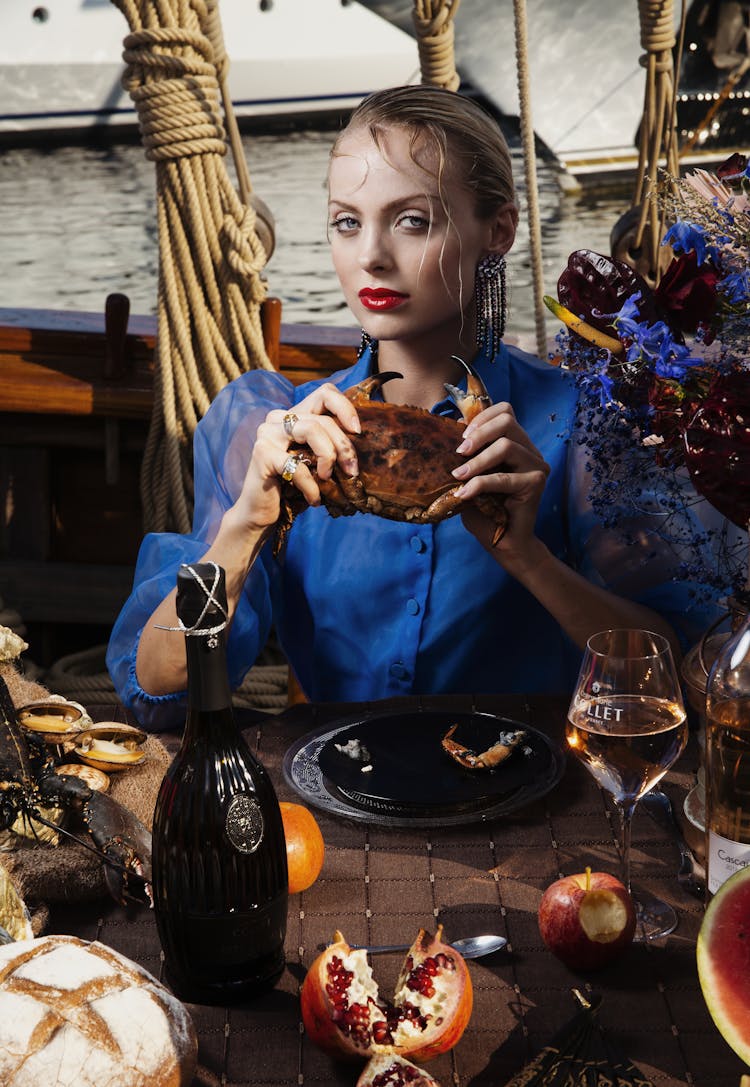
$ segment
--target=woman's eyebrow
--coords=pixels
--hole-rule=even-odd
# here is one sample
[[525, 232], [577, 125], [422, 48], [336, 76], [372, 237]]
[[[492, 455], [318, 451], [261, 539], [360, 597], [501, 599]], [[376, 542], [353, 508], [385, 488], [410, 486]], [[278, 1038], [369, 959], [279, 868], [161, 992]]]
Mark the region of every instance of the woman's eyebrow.
[[[420, 191], [419, 192], [395, 199], [384, 205], [383, 210], [389, 211], [399, 207], [417, 203], [423, 201], [430, 205], [434, 204], [439, 199], [437, 194]], [[336, 197], [333, 194], [329, 199], [329, 206], [335, 205], [345, 210], [357, 210], [358, 205]]]

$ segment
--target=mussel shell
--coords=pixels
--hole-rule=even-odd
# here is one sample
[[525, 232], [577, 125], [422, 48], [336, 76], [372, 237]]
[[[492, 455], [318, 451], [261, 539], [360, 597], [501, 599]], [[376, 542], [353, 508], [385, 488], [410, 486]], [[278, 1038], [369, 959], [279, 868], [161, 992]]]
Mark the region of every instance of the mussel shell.
[[[17, 712], [19, 722], [22, 727], [39, 736], [46, 742], [54, 744], [61, 744], [74, 739], [80, 734], [85, 719], [84, 712], [78, 704], [64, 701], [40, 701], [20, 707]], [[54, 723], [59, 721], [59, 727]]]

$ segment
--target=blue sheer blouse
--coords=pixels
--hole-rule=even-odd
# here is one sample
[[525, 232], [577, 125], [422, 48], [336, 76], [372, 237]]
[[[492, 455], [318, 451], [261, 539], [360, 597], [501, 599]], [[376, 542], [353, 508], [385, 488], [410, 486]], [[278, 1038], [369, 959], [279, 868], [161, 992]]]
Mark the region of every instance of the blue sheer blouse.
[[[270, 543], [264, 547], [245, 584], [227, 644], [231, 685], [238, 686], [266, 643], [272, 626], [303, 690], [311, 700], [376, 700], [398, 695], [450, 692], [570, 692], [581, 655], [544, 608], [491, 557], [455, 516], [435, 526], [398, 523], [370, 515], [332, 518], [323, 508], [308, 508], [295, 519], [283, 554], [274, 559]], [[290, 409], [311, 391], [316, 382], [296, 387], [278, 372], [252, 371], [231, 382], [217, 397], [196, 430], [194, 442], [195, 510], [192, 534], [147, 534], [140, 549], [132, 593], [114, 626], [106, 660], [119, 696], [146, 728], [160, 729], [178, 726], [184, 718], [184, 694], [152, 696], [141, 690], [134, 665], [140, 634], [151, 613], [175, 585], [179, 564], [199, 560], [215, 537], [221, 518], [240, 492], [258, 425], [272, 408]], [[538, 513], [537, 533], [554, 555], [603, 584], [608, 579], [585, 549], [594, 528], [570, 436], [578, 396], [571, 375], [504, 344], [494, 361], [481, 357], [473, 361], [494, 402], [507, 401], [551, 469]], [[648, 574], [650, 549], [640, 558], [630, 553], [629, 564], [639, 568], [628, 594], [676, 618], [686, 603], [662, 568]], [[330, 378], [342, 390], [365, 378], [373, 365], [367, 352], [353, 367]], [[619, 568], [619, 556], [600, 541], [598, 550], [610, 572]], [[449, 399], [434, 405], [433, 412], [456, 414], [455, 406]]]

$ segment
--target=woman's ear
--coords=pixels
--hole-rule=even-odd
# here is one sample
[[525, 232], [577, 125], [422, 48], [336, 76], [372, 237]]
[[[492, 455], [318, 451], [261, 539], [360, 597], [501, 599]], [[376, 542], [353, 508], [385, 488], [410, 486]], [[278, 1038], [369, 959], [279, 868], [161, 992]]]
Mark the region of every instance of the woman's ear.
[[509, 202], [500, 206], [490, 219], [490, 236], [488, 246], [488, 252], [504, 255], [512, 246], [515, 238], [518, 221], [518, 209], [514, 203]]

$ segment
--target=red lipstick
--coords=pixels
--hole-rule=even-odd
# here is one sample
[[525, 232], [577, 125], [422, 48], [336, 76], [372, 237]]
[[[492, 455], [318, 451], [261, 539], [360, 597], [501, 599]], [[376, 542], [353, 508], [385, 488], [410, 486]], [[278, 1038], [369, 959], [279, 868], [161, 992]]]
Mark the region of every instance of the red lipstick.
[[380, 311], [389, 310], [397, 307], [407, 300], [409, 296], [405, 294], [384, 288], [364, 288], [359, 293], [359, 299], [365, 307], [373, 311]]

